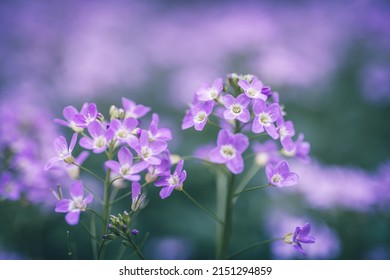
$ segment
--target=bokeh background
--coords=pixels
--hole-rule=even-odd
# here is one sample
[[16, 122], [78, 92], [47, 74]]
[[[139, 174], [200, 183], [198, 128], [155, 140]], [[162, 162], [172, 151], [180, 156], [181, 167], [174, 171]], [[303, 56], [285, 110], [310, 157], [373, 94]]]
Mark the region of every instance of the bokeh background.
[[[43, 165], [53, 155], [52, 142], [60, 134], [71, 135], [53, 122], [53, 118], [62, 118], [62, 108], [70, 104], [80, 109], [84, 102], [96, 102], [102, 112], [107, 113], [111, 104], [119, 106], [122, 95], [150, 107], [160, 115], [161, 123], [174, 131], [174, 139], [170, 144], [171, 152], [183, 155], [191, 155], [201, 144], [214, 143], [216, 131], [209, 129], [202, 133], [180, 130], [181, 121], [188, 104], [199, 85], [232, 72], [257, 75], [263, 82], [279, 92], [289, 118], [294, 121], [296, 130], [304, 133], [311, 146], [311, 164], [290, 163], [301, 178], [299, 185], [288, 189], [260, 191], [241, 198], [237, 205], [231, 250], [235, 251], [252, 243], [283, 235], [294, 230], [296, 226], [310, 221], [317, 243], [305, 247], [310, 259], [390, 259], [390, 124], [390, 5], [387, 1], [268, 1], [11, 1], [1, 0], [0, 5], [0, 231], [0, 259], [67, 259], [67, 244], [73, 248], [73, 257], [88, 259], [92, 257], [88, 235], [82, 227], [70, 227], [65, 223], [63, 215], [53, 212], [55, 200], [50, 191], [58, 182], [67, 182], [57, 174], [43, 172]], [[151, 233], [143, 249], [149, 259], [209, 259], [214, 257], [215, 227], [213, 221], [177, 191], [167, 200], [160, 200], [157, 189], [149, 188], [149, 205], [137, 217], [140, 234]], [[185, 189], [204, 204], [213, 209], [215, 199], [214, 176], [202, 165], [186, 162], [186, 168], [189, 175]], [[240, 257], [249, 259], [281, 259], [300, 258], [291, 246], [281, 242], [266, 245]], [[90, 168], [102, 168], [91, 158], [85, 162]], [[130, 204], [124, 203], [113, 211], [123, 211]], [[263, 174], [259, 174], [252, 183], [264, 180]], [[114, 245], [110, 257], [114, 258], [118, 246]], [[68, 244], [65, 231], [71, 232]]]

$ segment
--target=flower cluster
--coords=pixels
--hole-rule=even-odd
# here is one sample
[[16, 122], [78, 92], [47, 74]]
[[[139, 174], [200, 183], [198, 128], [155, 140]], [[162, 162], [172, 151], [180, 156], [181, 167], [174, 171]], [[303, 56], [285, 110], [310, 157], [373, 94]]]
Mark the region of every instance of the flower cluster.
[[[104, 153], [108, 156], [104, 164], [105, 169], [111, 181], [110, 185], [119, 179], [125, 182], [130, 182], [132, 186], [132, 210], [138, 209], [144, 200], [144, 195], [142, 194], [141, 173], [145, 172], [145, 184], [155, 182], [155, 186], [162, 188], [159, 196], [163, 199], [169, 197], [174, 189], [181, 189], [187, 173], [183, 169], [183, 160], [178, 163], [172, 175], [171, 170], [173, 164], [167, 142], [172, 139], [171, 129], [159, 127], [159, 117], [154, 113], [148, 127], [142, 127], [140, 123], [145, 123], [142, 119], [151, 109], [142, 105], [138, 105], [126, 98], [122, 98], [122, 109], [111, 105], [110, 112], [110, 118], [107, 122], [94, 103], [84, 104], [80, 111], [70, 105], [63, 110], [64, 120], [58, 119], [54, 120], [59, 124], [71, 128], [74, 132], [69, 144], [64, 136], [60, 136], [54, 140], [54, 149], [57, 155], [49, 160], [45, 166], [46, 170], [57, 168], [67, 168], [71, 166], [80, 167], [79, 157], [75, 158], [73, 152], [77, 143], [84, 149], [96, 154]], [[81, 200], [80, 196], [75, 196], [73, 186], [70, 192], [72, 198], [60, 200], [56, 212], [68, 212], [66, 220], [71, 225], [78, 223], [78, 214], [85, 209], [86, 204], [92, 199]], [[82, 185], [80, 181], [78, 188]]]
[[[218, 123], [220, 129], [217, 140], [217, 145], [208, 152], [207, 160], [219, 164], [225, 164], [228, 170], [235, 175], [244, 172], [245, 164], [242, 155], [251, 144], [256, 156], [256, 163], [262, 166], [266, 166], [266, 172], [269, 183], [278, 187], [294, 185], [298, 182], [298, 175], [290, 171], [288, 163], [282, 157], [295, 157], [307, 161], [310, 148], [309, 144], [303, 141], [303, 134], [299, 135], [296, 141], [292, 140], [295, 135], [293, 122], [285, 119], [285, 112], [279, 102], [279, 94], [273, 91], [255, 76], [251, 75], [244, 75], [230, 74], [225, 84], [221, 78], [217, 79], [211, 84], [203, 84], [195, 95], [193, 102], [187, 111], [182, 123], [182, 130], [192, 127], [196, 130], [202, 131], [207, 123], [214, 124]], [[259, 134], [266, 134], [272, 139], [264, 143], [253, 141]], [[277, 144], [273, 141], [279, 141], [282, 148], [278, 150]], [[254, 135], [249, 137], [249, 132]]]

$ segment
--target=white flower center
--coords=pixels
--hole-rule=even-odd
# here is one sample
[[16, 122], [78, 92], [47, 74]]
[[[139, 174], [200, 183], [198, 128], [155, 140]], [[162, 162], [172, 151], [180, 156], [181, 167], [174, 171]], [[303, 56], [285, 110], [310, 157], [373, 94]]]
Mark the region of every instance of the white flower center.
[[128, 138], [129, 134], [129, 131], [123, 128], [122, 128], [118, 130], [116, 134], [118, 138], [120, 138], [124, 139]]
[[141, 150], [142, 157], [145, 159], [149, 158], [152, 154], [152, 152], [150, 148], [146, 146], [143, 146]]
[[289, 135], [289, 133], [286, 128], [287, 127], [284, 126], [280, 127], [279, 131], [280, 137], [282, 140], [287, 136]]
[[235, 115], [240, 115], [242, 112], [242, 105], [238, 104], [233, 104], [230, 108], [231, 112]]
[[271, 179], [272, 183], [275, 183], [276, 184], [282, 181], [283, 179], [283, 177], [278, 173], [277, 173], [273, 175]]
[[220, 152], [223, 157], [227, 159], [231, 159], [235, 157], [236, 153], [236, 152], [235, 148], [231, 145], [223, 145], [221, 148]]
[[269, 159], [270, 158], [268, 153], [264, 152], [260, 152], [262, 153], [257, 153], [255, 159], [256, 164], [260, 166], [264, 166], [268, 163]]
[[207, 89], [208, 95], [211, 98], [209, 99], [214, 99], [218, 97], [218, 90], [214, 87], [209, 88]]
[[94, 139], [94, 146], [98, 148], [101, 148], [105, 146], [106, 144], [106, 140], [104, 136], [99, 136], [98, 138]]
[[206, 120], [207, 115], [205, 111], [198, 111], [196, 115], [194, 117], [194, 122], [196, 123], [200, 123], [204, 122], [205, 118]]
[[84, 211], [86, 207], [85, 203], [84, 205], [83, 197], [82, 196], [78, 196], [76, 197], [72, 197], [72, 199], [69, 205], [69, 210], [72, 211], [76, 210], [80, 210]]
[[167, 179], [167, 183], [171, 186], [177, 186], [175, 185], [179, 184], [180, 181], [177, 175], [178, 174], [172, 174], [174, 175], [169, 175], [171, 176]]
[[251, 87], [247, 90], [247, 92], [248, 96], [252, 98], [256, 98], [259, 96], [260, 92], [257, 90]]
[[71, 153], [69, 151], [67, 146], [66, 145], [62, 145], [58, 151], [57, 152], [58, 157], [62, 158], [60, 159], [65, 159], [70, 156], [71, 156]]
[[260, 123], [264, 126], [268, 126], [271, 125], [271, 117], [269, 113], [263, 112], [261, 114], [260, 112], [259, 119]]
[[124, 164], [126, 165], [121, 166], [120, 170], [120, 174], [123, 176], [125, 176], [129, 174], [131, 168], [128, 164]]

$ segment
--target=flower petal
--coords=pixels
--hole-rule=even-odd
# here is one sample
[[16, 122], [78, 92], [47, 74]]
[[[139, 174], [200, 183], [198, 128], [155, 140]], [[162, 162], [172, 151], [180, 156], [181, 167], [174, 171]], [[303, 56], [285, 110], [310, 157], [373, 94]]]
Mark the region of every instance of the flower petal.
[[70, 188], [70, 195], [73, 197], [83, 197], [84, 192], [83, 190], [83, 186], [81, 181], [75, 181]]
[[56, 203], [56, 205], [55, 212], [60, 213], [67, 213], [69, 210], [69, 205], [71, 201], [72, 200], [66, 199], [62, 199], [60, 200]]
[[133, 161], [133, 156], [129, 149], [123, 146], [124, 147], [121, 147], [118, 153], [118, 157], [120, 165], [123, 166], [123, 165], [128, 164], [130, 166], [132, 165]]
[[79, 221], [80, 215], [80, 211], [73, 211], [66, 214], [65, 218], [66, 222], [70, 225], [77, 225]]
[[234, 174], [239, 174], [243, 172], [244, 168], [244, 163], [243, 159], [241, 155], [235, 155], [237, 156], [226, 163], [227, 168]]
[[174, 187], [163, 187], [160, 192], [159, 194], [162, 200], [163, 199], [164, 199], [170, 196], [174, 189]]

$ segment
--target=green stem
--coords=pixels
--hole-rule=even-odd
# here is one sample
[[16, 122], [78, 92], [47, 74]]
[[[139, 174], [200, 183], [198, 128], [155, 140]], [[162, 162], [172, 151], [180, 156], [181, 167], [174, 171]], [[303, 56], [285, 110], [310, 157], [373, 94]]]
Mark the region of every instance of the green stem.
[[265, 244], [280, 240], [282, 240], [285, 238], [273, 238], [275, 239], [271, 239], [256, 243], [242, 249], [236, 252], [229, 256], [229, 259], [232, 259], [246, 252], [256, 248]]
[[217, 217], [213, 212], [204, 206], [202, 205], [198, 202], [189, 194], [183, 189], [182, 191], [194, 204], [208, 215], [214, 219], [215, 221], [221, 225], [223, 225], [224, 224], [222, 220]]
[[92, 209], [91, 208], [87, 208], [86, 211], [89, 211], [98, 217], [103, 221], [104, 220], [102, 216]]
[[132, 239], [128, 238], [126, 238], [126, 242], [127, 241], [130, 243], [137, 254], [142, 260], [145, 260], [145, 256], [142, 253], [139, 247], [134, 243]]
[[98, 175], [92, 171], [86, 168], [81, 165], [79, 165], [75, 163], [72, 164], [78, 167], [84, 171], [90, 174], [99, 180], [104, 183], [106, 181]]
[[271, 186], [271, 184], [265, 184], [267, 185], [258, 186], [245, 189], [240, 192], [235, 193], [234, 196], [238, 196], [243, 193], [257, 190], [265, 188]]
[[[236, 195], [237, 194], [241, 193], [254, 176], [255, 176], [261, 167], [255, 164], [253, 164], [250, 170], [246, 173], [244, 177], [241, 181], [237, 187], [236, 191]], [[235, 203], [238, 197], [235, 195], [234, 194], [233, 203]]]

